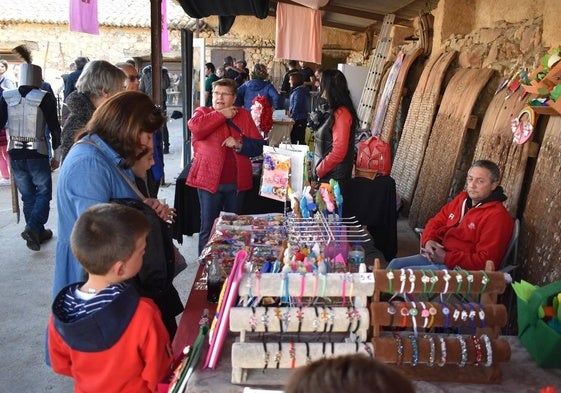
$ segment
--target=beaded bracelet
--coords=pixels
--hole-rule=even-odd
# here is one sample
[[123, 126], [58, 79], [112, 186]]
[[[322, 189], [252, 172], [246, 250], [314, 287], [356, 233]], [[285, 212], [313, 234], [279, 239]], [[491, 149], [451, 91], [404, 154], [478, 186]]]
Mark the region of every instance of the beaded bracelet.
[[386, 274], [386, 275], [388, 279], [388, 288], [390, 293], [393, 293], [393, 281], [395, 276], [394, 275], [393, 271], [390, 269], [389, 269]]
[[445, 286], [443, 291], [442, 294], [446, 294], [448, 292], [449, 286], [449, 282], [451, 278], [451, 276], [448, 271], [447, 269], [443, 269], [443, 279], [445, 282]]
[[434, 338], [430, 335], [426, 334], [422, 337], [426, 339], [427, 339], [429, 343], [429, 354], [428, 361], [427, 363], [429, 367], [433, 367], [434, 365], [436, 353], [436, 347]]
[[447, 349], [445, 340], [443, 337], [439, 337], [440, 345], [440, 354], [441, 352], [440, 360], [438, 364], [438, 366], [442, 367], [446, 364], [447, 360]]
[[400, 269], [401, 273], [400, 274], [400, 278], [401, 284], [399, 293], [404, 293], [405, 287], [405, 283], [407, 279], [407, 276], [405, 272], [405, 269], [401, 268], [403, 269]]
[[291, 368], [293, 369], [295, 368], [296, 358], [296, 351], [295, 344], [294, 342], [290, 342], [289, 355], [289, 356], [291, 360]]
[[430, 278], [428, 277], [423, 269], [420, 270], [422, 274], [421, 281], [423, 285], [423, 293], [427, 293], [427, 285], [430, 281]]
[[408, 271], [409, 274], [408, 279], [411, 285], [409, 290], [408, 293], [413, 293], [415, 286], [416, 277], [412, 269], [409, 268]]
[[468, 357], [467, 346], [465, 339], [460, 335], [458, 334], [456, 337], [460, 344], [461, 352], [461, 358], [458, 364], [459, 367], [463, 367], [466, 365]]
[[268, 332], [269, 317], [268, 312], [268, 307], [266, 307], [265, 306], [263, 315], [261, 317], [261, 321], [264, 327], [264, 331], [267, 332]]
[[418, 362], [419, 358], [419, 349], [417, 340], [415, 336], [416, 335], [409, 335], [409, 338], [411, 342], [412, 350], [412, 359], [411, 364], [412, 366], [416, 366]]
[[492, 365], [493, 361], [493, 355], [491, 341], [487, 334], [483, 334], [479, 337], [484, 341], [486, 349], [487, 359], [484, 365], [485, 367], [489, 367]]
[[480, 295], [486, 292], [487, 286], [489, 282], [489, 278], [487, 273], [483, 270], [481, 270], [482, 276], [482, 281], [481, 279], [482, 287], [482, 288], [480, 292]]
[[396, 365], [400, 366], [403, 360], [404, 348], [404, 347], [402, 339], [397, 333], [394, 333], [394, 339], [396, 344], [397, 352], [397, 356]]
[[280, 363], [282, 356], [282, 344], [280, 340], [278, 343], [278, 351], [275, 355], [276, 368], [279, 369], [280, 365]]
[[256, 327], [257, 323], [257, 320], [255, 312], [256, 311], [254, 306], [251, 307], [252, 311], [252, 316], [251, 314], [249, 322], [251, 329], [252, 330], [250, 331], [255, 332]]
[[266, 372], [265, 371], [268, 367], [269, 358], [269, 354], [267, 349], [266, 342], [264, 341], [261, 343], [263, 344], [264, 352], [264, 358], [263, 356], [264, 366], [262, 372]]
[[429, 288], [429, 293], [433, 294], [436, 283], [440, 280], [439, 279], [438, 276], [436, 276], [433, 270], [429, 270], [429, 272], [431, 275], [430, 279], [431, 285], [430, 290]]
[[479, 338], [475, 335], [472, 335], [471, 338], [473, 342], [475, 350], [475, 360], [474, 364], [475, 366], [479, 366], [482, 361], [483, 357], [481, 342]]

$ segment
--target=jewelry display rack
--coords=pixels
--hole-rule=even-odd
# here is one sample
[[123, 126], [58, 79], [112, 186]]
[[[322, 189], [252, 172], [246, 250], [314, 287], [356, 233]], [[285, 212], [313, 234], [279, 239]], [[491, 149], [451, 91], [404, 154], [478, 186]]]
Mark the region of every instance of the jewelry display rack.
[[[499, 338], [500, 329], [507, 322], [507, 311], [505, 306], [497, 303], [497, 296], [505, 291], [506, 285], [504, 273], [495, 271], [492, 262], [487, 262], [486, 271], [446, 270], [421, 270], [401, 269], [396, 271], [380, 270], [376, 260], [374, 272], [376, 285], [370, 309], [373, 334], [372, 341], [376, 359], [391, 366], [412, 380], [445, 381], [472, 383], [501, 383], [502, 373], [499, 363], [510, 361], [511, 351], [508, 341]], [[381, 301], [381, 293], [393, 295], [402, 293], [400, 300]], [[444, 331], [457, 328], [459, 334], [434, 333], [434, 329]], [[384, 326], [391, 331], [382, 331], [380, 326]], [[421, 295], [429, 300], [420, 300]]]
[[[240, 282], [239, 295], [241, 300], [263, 299], [258, 306], [233, 307], [230, 313], [230, 332], [240, 333], [232, 347], [232, 384], [246, 383], [252, 369], [261, 372], [271, 372], [276, 369], [291, 369], [321, 358], [354, 353], [365, 353], [373, 355], [371, 342], [366, 343], [370, 317], [366, 299], [374, 293], [373, 273], [352, 273], [348, 272], [320, 273], [316, 270], [312, 272], [246, 273]], [[325, 249], [337, 244], [369, 241], [368, 235], [354, 219], [335, 221], [316, 213], [315, 217], [303, 219], [287, 218], [287, 234], [289, 245], [299, 245], [317, 243]], [[272, 384], [280, 383], [273, 377], [267, 380]], [[275, 304], [265, 307], [266, 299]]]

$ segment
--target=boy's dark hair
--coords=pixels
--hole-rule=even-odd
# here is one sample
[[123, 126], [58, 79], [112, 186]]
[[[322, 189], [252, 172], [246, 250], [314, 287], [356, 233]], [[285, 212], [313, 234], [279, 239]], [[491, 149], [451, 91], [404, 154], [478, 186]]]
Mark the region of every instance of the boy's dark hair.
[[92, 206], [82, 213], [75, 224], [70, 239], [73, 254], [88, 273], [99, 275], [105, 275], [117, 261], [128, 259], [135, 251], [137, 239], [147, 235], [150, 230], [150, 223], [143, 213], [133, 208], [118, 204], [104, 203]]
[[83, 69], [85, 65], [89, 62], [88, 58], [84, 57], [79, 57], [75, 59], [75, 64], [77, 69], [79, 70]]
[[297, 67], [299, 64], [297, 60], [289, 60], [288, 65], [291, 67]]
[[304, 76], [302, 73], [298, 72], [294, 72], [289, 75], [289, 79], [292, 79], [293, 81], [293, 86], [296, 87], [304, 84]]
[[205, 67], [208, 69], [213, 73], [215, 73], [216, 69], [214, 64], [210, 62], [209, 62], [205, 64]]

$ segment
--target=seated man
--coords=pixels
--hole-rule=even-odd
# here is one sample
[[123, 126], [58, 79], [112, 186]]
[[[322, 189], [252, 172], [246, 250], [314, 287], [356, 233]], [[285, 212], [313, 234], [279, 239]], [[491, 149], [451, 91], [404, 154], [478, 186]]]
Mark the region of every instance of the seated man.
[[422, 243], [421, 254], [407, 257], [393, 259], [388, 266], [388, 269], [410, 268], [415, 269], [453, 269], [457, 267], [468, 270], [484, 270], [486, 261], [492, 260], [497, 270], [503, 257], [512, 234], [514, 221], [502, 203], [507, 199], [499, 185], [499, 167], [494, 163], [487, 160], [480, 160], [473, 163], [468, 173], [466, 183], [466, 191], [462, 192], [446, 205], [432, 218], [428, 221], [421, 237]]

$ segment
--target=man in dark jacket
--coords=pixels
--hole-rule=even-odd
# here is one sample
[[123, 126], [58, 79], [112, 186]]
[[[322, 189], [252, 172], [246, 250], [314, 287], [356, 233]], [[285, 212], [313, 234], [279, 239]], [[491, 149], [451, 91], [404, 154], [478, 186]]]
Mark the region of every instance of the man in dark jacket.
[[87, 64], [88, 60], [86, 57], [78, 57], [75, 61], [76, 69], [68, 75], [65, 81], [64, 92], [64, 102], [69, 94], [75, 90], [76, 90], [76, 83], [78, 79], [81, 74], [84, 67]]

